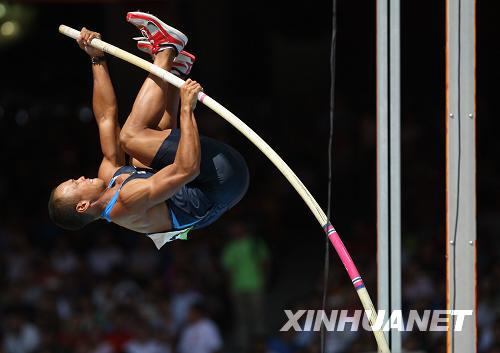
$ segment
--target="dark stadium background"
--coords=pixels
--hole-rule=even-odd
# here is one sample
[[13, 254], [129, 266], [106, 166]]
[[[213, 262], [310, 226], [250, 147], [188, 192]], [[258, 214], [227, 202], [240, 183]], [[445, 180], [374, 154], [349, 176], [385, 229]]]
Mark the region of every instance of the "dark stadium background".
[[[298, 195], [268, 160], [232, 127], [205, 107], [199, 106], [196, 111], [201, 133], [229, 142], [246, 157], [251, 171], [251, 185], [243, 202], [208, 229], [192, 233], [192, 240], [170, 244], [157, 253], [151, 240], [102, 222], [77, 233], [64, 232], [50, 223], [45, 205], [51, 188], [64, 179], [82, 175], [95, 176], [100, 156], [96, 127], [88, 111], [91, 101], [90, 60], [72, 40], [57, 33], [61, 22], [75, 28], [85, 27], [101, 32], [104, 40], [138, 55], [131, 38], [139, 32], [124, 21], [127, 11], [140, 9], [164, 18], [189, 36], [188, 49], [198, 57], [191, 76], [202, 83], [207, 93], [221, 102], [257, 132], [281, 155], [326, 210], [330, 81], [331, 2], [195, 0], [155, 2], [1, 1], [10, 11], [0, 21], [17, 20], [20, 31], [13, 37], [0, 36], [0, 164], [0, 269], [0, 317], [5, 335], [7, 318], [14, 312], [36, 325], [45, 339], [37, 351], [77, 351], [77, 344], [62, 347], [57, 339], [68, 323], [56, 319], [50, 305], [63, 293], [76, 308], [90, 295], [96, 282], [116, 283], [118, 277], [136, 282], [147, 294], [127, 305], [130, 312], [145, 299], [154, 282], [171, 271], [177, 255], [187, 257], [190, 265], [183, 269], [192, 285], [211, 303], [209, 313], [222, 331], [228, 352], [231, 346], [232, 312], [225, 277], [217, 264], [210, 274], [222, 286], [209, 287], [194, 263], [199, 256], [209, 257], [215, 265], [228, 238], [227, 225], [241, 221], [270, 248], [271, 270], [265, 295], [270, 338], [280, 335], [278, 329], [285, 321], [283, 308], [316, 307], [321, 299], [324, 240], [322, 231]], [[402, 1], [402, 148], [403, 284], [405, 308], [445, 309], [445, 1]], [[376, 297], [376, 235], [375, 4], [370, 1], [338, 1], [338, 29], [333, 157], [333, 222], [363, 275], [372, 296]], [[484, 345], [480, 352], [498, 352], [500, 322], [497, 318], [500, 298], [498, 292], [500, 247], [496, 243], [499, 232], [498, 94], [498, 3], [478, 1], [477, 18], [477, 125], [478, 303], [491, 316], [479, 317], [479, 343]], [[84, 267], [71, 276], [54, 273], [48, 261], [62, 242], [83, 262], [104, 237], [126, 254], [145, 247], [160, 260], [153, 273], [138, 276], [123, 263], [111, 274], [98, 279]], [[123, 124], [146, 73], [129, 64], [107, 56], [118, 99], [120, 120]], [[330, 293], [342, 297], [339, 308], [361, 308], [337, 255], [332, 251]], [[444, 352], [445, 337], [413, 333], [404, 338], [407, 349]], [[371, 336], [363, 333], [345, 353], [375, 350], [375, 343]], [[414, 299], [411, 292], [420, 279], [433, 288], [433, 296]], [[26, 273], [14, 278], [9, 277], [13, 259], [23, 259]], [[40, 301], [25, 302], [26, 292], [35, 288], [42, 292]], [[169, 288], [167, 280], [153, 293], [168, 300]], [[56, 289], [46, 289], [46, 278], [58, 279]], [[494, 339], [488, 344], [482, 342], [492, 335]]]

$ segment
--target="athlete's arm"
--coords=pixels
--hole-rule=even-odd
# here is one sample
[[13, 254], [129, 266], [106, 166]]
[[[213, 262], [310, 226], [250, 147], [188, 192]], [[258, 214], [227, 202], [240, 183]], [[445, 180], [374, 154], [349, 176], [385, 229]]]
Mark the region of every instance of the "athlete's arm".
[[[98, 176], [107, 182], [112, 176], [116, 169], [125, 164], [125, 155], [120, 145], [119, 141], [120, 127], [118, 122], [116, 97], [109, 73], [107, 65], [105, 61], [92, 64], [93, 82], [93, 109], [99, 132], [101, 148], [104, 156], [99, 169]], [[81, 48], [91, 57], [100, 57], [105, 56], [103, 52], [88, 45], [93, 38], [100, 38], [100, 34], [83, 28], [80, 37], [77, 41]]]
[[174, 162], [162, 169], [149, 179], [148, 196], [148, 204], [152, 206], [164, 201], [169, 198], [183, 185], [193, 180], [199, 174], [200, 162], [200, 142], [198, 130], [194, 114], [194, 110], [196, 106], [198, 93], [202, 91], [202, 87], [196, 82], [188, 79], [184, 85], [180, 88], [181, 104], [180, 123], [181, 135]]

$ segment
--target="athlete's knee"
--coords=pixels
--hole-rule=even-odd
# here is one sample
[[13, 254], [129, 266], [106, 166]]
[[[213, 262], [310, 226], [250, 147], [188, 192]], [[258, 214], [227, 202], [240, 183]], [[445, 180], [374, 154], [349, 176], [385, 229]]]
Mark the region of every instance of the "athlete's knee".
[[120, 133], [119, 137], [119, 141], [122, 148], [125, 152], [129, 153], [129, 150], [132, 144], [134, 137], [137, 136], [136, 131], [132, 128], [126, 124], [125, 124]]
[[124, 129], [122, 129], [119, 136], [119, 140], [120, 144], [123, 149], [127, 149], [126, 148], [129, 143], [130, 139], [130, 134]]

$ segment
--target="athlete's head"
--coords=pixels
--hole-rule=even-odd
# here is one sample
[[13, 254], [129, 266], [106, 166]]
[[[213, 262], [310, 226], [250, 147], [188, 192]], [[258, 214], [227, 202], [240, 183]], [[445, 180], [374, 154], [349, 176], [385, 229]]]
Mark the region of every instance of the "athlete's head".
[[97, 178], [93, 179], [88, 179], [83, 176], [77, 179], [71, 179], [62, 183], [52, 190], [48, 205], [49, 215], [53, 222], [64, 229], [73, 230], [77, 230], [82, 228], [89, 223], [93, 221], [98, 217], [90, 211], [92, 203], [97, 200], [106, 188], [106, 183], [102, 180]]

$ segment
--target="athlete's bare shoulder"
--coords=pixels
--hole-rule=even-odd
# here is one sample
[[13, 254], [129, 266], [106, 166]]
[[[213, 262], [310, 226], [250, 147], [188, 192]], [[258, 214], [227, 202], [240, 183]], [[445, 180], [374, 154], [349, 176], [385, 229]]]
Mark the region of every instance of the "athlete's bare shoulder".
[[118, 200], [112, 214], [113, 221], [118, 224], [129, 229], [142, 233], [152, 233], [162, 231], [166, 231], [170, 229], [171, 225], [167, 206], [165, 202], [152, 206], [148, 197], [149, 193], [150, 184], [147, 179], [135, 179], [125, 184], [121, 190]]
[[122, 188], [120, 192], [118, 203], [123, 207], [129, 210], [146, 211], [145, 207], [147, 203], [148, 199], [148, 191], [150, 187], [150, 183], [148, 179], [135, 179], [126, 183]]

